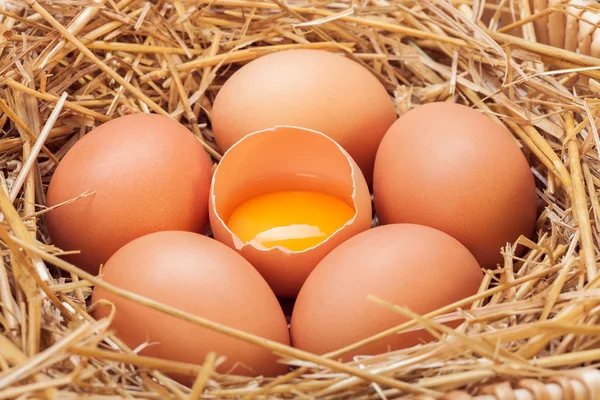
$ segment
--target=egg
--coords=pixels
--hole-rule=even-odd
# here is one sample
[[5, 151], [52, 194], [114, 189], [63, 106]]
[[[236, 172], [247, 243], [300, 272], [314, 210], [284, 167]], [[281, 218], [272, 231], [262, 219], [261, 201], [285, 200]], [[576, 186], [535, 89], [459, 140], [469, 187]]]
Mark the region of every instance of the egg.
[[92, 273], [97, 273], [99, 266], [121, 247], [133, 239], [149, 233], [164, 230], [184, 230], [202, 233], [206, 231], [208, 220], [208, 194], [211, 176], [211, 161], [201, 145], [192, 132], [176, 121], [160, 115], [139, 113], [120, 117], [105, 123], [94, 129], [78, 141], [65, 155], [52, 176], [47, 193], [47, 207], [57, 207], [47, 213], [47, 223], [50, 235], [55, 245], [65, 251], [77, 251], [81, 252], [65, 258]]
[[436, 228], [456, 238], [472, 252], [482, 267], [493, 268], [502, 261], [501, 248], [517, 240], [520, 235], [529, 236], [533, 233], [536, 220], [537, 203], [535, 182], [527, 161], [516, 142], [507, 131], [483, 114], [466, 106], [450, 103], [430, 103], [410, 110], [396, 121], [385, 135], [376, 157], [373, 188], [375, 211], [381, 223], [414, 223]]
[[[298, 296], [293, 310], [290, 329], [293, 346], [317, 354], [329, 353], [406, 322], [405, 317], [367, 299], [371, 295], [396, 305], [405, 307], [422, 315], [477, 293], [483, 275], [476, 260], [465, 247], [449, 235], [432, 228], [410, 224], [393, 224], [377, 227], [359, 234], [348, 240], [329, 253], [318, 265], [307, 279]], [[357, 355], [371, 355], [413, 346], [423, 341], [431, 340], [430, 335], [421, 329], [389, 336], [345, 354], [342, 358], [346, 361]]]
[[214, 173], [210, 189], [209, 216], [214, 238], [236, 250], [260, 272], [279, 297], [295, 297], [303, 283], [317, 263], [336, 246], [358, 233], [370, 228], [372, 213], [369, 190], [361, 171], [349, 155], [339, 144], [320, 132], [292, 126], [278, 126], [249, 134], [232, 146], [223, 156]]
[[[226, 246], [208, 237], [191, 232], [177, 231], [164, 231], [149, 234], [136, 239], [119, 249], [108, 261], [101, 272], [103, 280], [118, 287], [221, 324], [288, 345], [289, 339], [287, 323], [277, 299], [265, 281], [255, 269], [237, 253]], [[110, 329], [132, 349], [147, 342], [151, 344], [141, 351], [142, 355], [202, 365], [209, 351], [226, 357], [225, 362], [217, 367], [217, 372], [254, 376], [259, 375], [274, 376], [285, 372], [289, 369], [283, 364], [278, 363], [275, 356], [269, 350], [168, 315], [117, 296], [98, 286], [93, 291], [92, 302], [107, 300], [114, 303], [116, 310]], [[110, 307], [97, 303], [93, 316], [100, 318], [109, 315]], [[178, 380], [189, 383], [183, 376], [175, 376]]]
[[321, 50], [302, 49], [277, 52], [263, 56], [243, 66], [228, 79], [216, 96], [212, 111], [212, 126], [217, 144], [224, 152], [248, 133], [281, 125], [293, 125], [322, 132], [337, 141], [353, 158], [361, 169], [367, 181], [371, 183], [373, 164], [378, 145], [386, 131], [396, 119], [395, 108], [385, 88], [368, 69], [344, 56]]

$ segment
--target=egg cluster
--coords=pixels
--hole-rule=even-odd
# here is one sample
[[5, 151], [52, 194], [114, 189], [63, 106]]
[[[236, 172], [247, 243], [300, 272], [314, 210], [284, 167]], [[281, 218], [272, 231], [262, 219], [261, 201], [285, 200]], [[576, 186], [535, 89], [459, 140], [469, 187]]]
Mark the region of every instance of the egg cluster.
[[[214, 137], [224, 155], [215, 168], [195, 135], [173, 119], [153, 114], [132, 114], [109, 121], [84, 136], [67, 152], [52, 177], [47, 193], [47, 223], [51, 238], [66, 259], [117, 286], [234, 328], [318, 354], [332, 352], [407, 321], [405, 317], [368, 299], [369, 295], [423, 314], [476, 294], [482, 281], [482, 268], [495, 268], [502, 260], [500, 248], [534, 232], [536, 217], [536, 190], [531, 170], [515, 139], [491, 118], [468, 107], [452, 103], [433, 103], [413, 108], [399, 118], [385, 88], [368, 69], [344, 56], [316, 50], [293, 50], [263, 56], [236, 71], [217, 94], [211, 116]], [[97, 286], [92, 301], [108, 300], [116, 306], [112, 327], [123, 342], [135, 348], [149, 341], [142, 354], [201, 365], [209, 351], [226, 357], [217, 371], [241, 374], [274, 376], [288, 370], [268, 350], [180, 320], [119, 297]], [[373, 341], [343, 355], [343, 359], [407, 347], [432, 339], [422, 329]], [[290, 328], [278, 299], [295, 299]], [[113, 312], [103, 301], [93, 308], [99, 318]], [[372, 228], [372, 195], [380, 226]]]

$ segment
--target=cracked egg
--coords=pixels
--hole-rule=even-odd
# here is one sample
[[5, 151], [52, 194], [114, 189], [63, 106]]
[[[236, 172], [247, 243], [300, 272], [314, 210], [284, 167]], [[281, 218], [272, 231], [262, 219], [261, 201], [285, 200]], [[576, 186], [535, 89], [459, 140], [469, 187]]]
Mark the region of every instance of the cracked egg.
[[279, 297], [295, 297], [307, 277], [321, 259], [337, 246], [354, 235], [370, 228], [372, 212], [368, 186], [358, 166], [340, 145], [320, 132], [292, 126], [277, 126], [247, 135], [226, 152], [214, 173], [211, 185], [209, 204], [210, 220], [214, 238], [236, 250], [260, 272]]

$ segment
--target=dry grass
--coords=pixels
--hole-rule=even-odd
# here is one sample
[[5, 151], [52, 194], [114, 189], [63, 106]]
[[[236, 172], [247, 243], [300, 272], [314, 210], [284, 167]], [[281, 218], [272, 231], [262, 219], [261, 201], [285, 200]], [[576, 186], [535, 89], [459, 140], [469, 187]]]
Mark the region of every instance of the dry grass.
[[[583, 26], [599, 11], [593, 4], [577, 9], [558, 4], [549, 12], [514, 0], [485, 6], [490, 10], [511, 11], [523, 19], [504, 29], [518, 29], [521, 39], [474, 22], [483, 3], [466, 0], [375, 0], [363, 2], [214, 0], [181, 0], [148, 2], [141, 0], [27, 1], [27, 5], [6, 6], [0, 13], [0, 202], [1, 217], [0, 300], [0, 398], [75, 398], [87, 392], [99, 398], [225, 398], [394, 398], [409, 396], [491, 399], [600, 398], [600, 373], [594, 368], [600, 361], [600, 282], [597, 265], [600, 254], [600, 138], [598, 132], [600, 105], [600, 59], [537, 43], [535, 38], [539, 20], [561, 13]], [[377, 337], [423, 325], [442, 338], [439, 342], [342, 364], [334, 360], [341, 351], [321, 357], [269, 342], [113, 287], [57, 258], [44, 226], [45, 187], [57, 162], [75, 141], [94, 126], [122, 114], [142, 111], [166, 114], [190, 127], [216, 161], [220, 158], [209, 128], [212, 101], [220, 86], [238, 66], [269, 52], [307, 47], [343, 52], [376, 74], [394, 98], [399, 114], [418, 104], [434, 101], [454, 101], [472, 105], [510, 130], [529, 159], [538, 187], [540, 211], [535, 241], [523, 239], [505, 249], [505, 266], [487, 274], [478, 295], [422, 317], [374, 298], [370, 300], [414, 319]], [[84, 303], [95, 284], [172, 315], [272, 349], [297, 370], [274, 380], [223, 375], [215, 372], [216, 355], [209, 356], [204, 365], [189, 365], [139, 356], [110, 335], [108, 320], [93, 321]], [[171, 371], [197, 378], [192, 388], [183, 387], [163, 375]], [[439, 322], [463, 317], [467, 321], [454, 331]], [[515, 244], [530, 249], [522, 258], [512, 257]], [[567, 36], [580, 32], [566, 29]]]

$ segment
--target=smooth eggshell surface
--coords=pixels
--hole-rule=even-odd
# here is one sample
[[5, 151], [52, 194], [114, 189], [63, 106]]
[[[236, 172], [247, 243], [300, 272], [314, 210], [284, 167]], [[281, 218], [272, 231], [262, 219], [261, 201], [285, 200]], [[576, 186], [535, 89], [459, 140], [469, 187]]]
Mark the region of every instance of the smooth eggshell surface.
[[[291, 126], [279, 126], [274, 128], [256, 132], [246, 136], [226, 152], [214, 173], [210, 191], [209, 216], [214, 237], [240, 253], [262, 274], [279, 297], [295, 297], [306, 278], [321, 259], [339, 244], [358, 233], [370, 228], [372, 212], [369, 190], [360, 169], [347, 153], [333, 140], [318, 132]], [[293, 251], [283, 248], [258, 248], [249, 243], [243, 243], [227, 226], [225, 222], [237, 206], [249, 199], [260, 194], [286, 190], [309, 190], [331, 195], [345, 201], [355, 209], [355, 216], [320, 244], [302, 251]]]
[[[325, 257], [313, 271], [302, 288], [295, 303], [291, 321], [292, 346], [318, 354], [329, 353], [406, 322], [407, 318], [367, 299], [369, 294], [396, 305], [408, 307], [412, 311], [422, 315], [477, 293], [483, 275], [475, 259], [463, 245], [443, 232], [427, 227], [409, 224], [393, 224], [375, 228], [357, 235], [340, 245]], [[422, 330], [395, 334], [347, 353], [342, 358], [347, 361], [356, 355], [371, 355], [412, 346], [432, 338]]]
[[289, 50], [263, 56], [247, 64], [231, 76], [220, 90], [215, 100], [212, 112], [212, 125], [216, 141], [223, 152], [248, 133], [281, 125], [292, 125], [319, 131], [331, 137], [347, 150], [362, 170], [367, 181], [371, 183], [374, 158], [381, 139], [396, 117], [394, 106], [385, 88], [369, 70], [346, 57], [321, 50]]
[[[124, 289], [221, 324], [285, 344], [290, 344], [286, 320], [277, 299], [263, 278], [246, 260], [224, 245], [203, 235], [180, 231], [166, 231], [146, 235], [131, 242], [115, 253], [103, 268], [103, 280]], [[276, 362], [275, 356], [268, 350], [176, 318], [114, 295], [100, 287], [95, 287], [92, 302], [105, 299], [115, 303], [116, 311], [111, 327], [119, 338], [133, 349], [147, 341], [153, 344], [144, 349], [140, 354], [176, 361], [203, 364], [206, 356], [211, 351], [227, 358], [226, 362], [218, 367], [218, 372], [246, 375], [263, 375], [272, 376], [287, 372], [287, 367]], [[110, 307], [99, 305], [94, 314], [98, 318], [108, 315]]]
[[54, 172], [48, 190], [47, 205], [51, 207], [75, 198], [88, 191], [90, 195], [52, 210], [47, 215], [48, 228], [54, 244], [66, 251], [81, 250], [80, 254], [67, 257], [70, 261], [92, 273], [97, 273], [100, 264], [106, 262], [113, 253], [131, 240], [149, 233], [164, 230], [183, 230], [204, 233], [208, 222], [208, 194], [211, 176], [211, 163], [209, 157], [191, 131], [172, 119], [160, 115], [139, 113], [118, 118], [101, 125], [84, 136], [68, 151]]
[[501, 248], [517, 240], [520, 235], [530, 236], [533, 232], [536, 219], [537, 202], [534, 178], [527, 161], [510, 133], [483, 114], [466, 106], [450, 103], [430, 103], [413, 109], [398, 119], [386, 134], [378, 151], [375, 166], [373, 191], [376, 213], [382, 223], [413, 223], [433, 227], [449, 234], [465, 245], [484, 268], [493, 268], [502, 261]]

